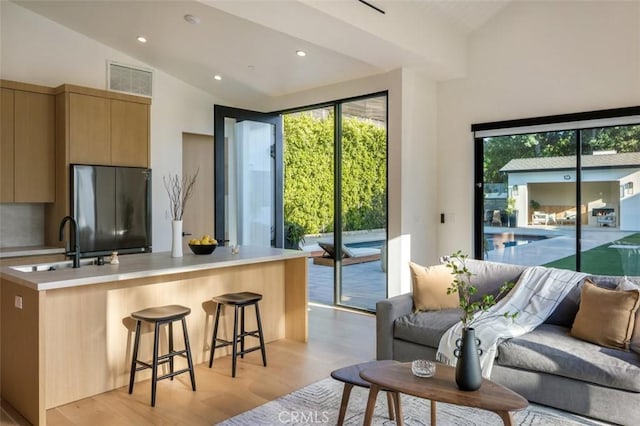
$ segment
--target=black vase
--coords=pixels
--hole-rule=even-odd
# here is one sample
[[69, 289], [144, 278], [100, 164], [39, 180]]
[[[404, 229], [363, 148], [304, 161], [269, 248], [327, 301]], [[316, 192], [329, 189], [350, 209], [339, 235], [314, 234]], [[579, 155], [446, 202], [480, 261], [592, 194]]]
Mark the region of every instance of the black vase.
[[482, 381], [482, 372], [479, 357], [483, 351], [479, 348], [480, 340], [475, 337], [475, 329], [471, 328], [464, 328], [461, 340], [457, 338], [456, 345], [457, 349], [453, 353], [458, 359], [456, 365], [456, 371], [455, 378], [459, 389], [465, 391], [474, 391], [480, 388]]

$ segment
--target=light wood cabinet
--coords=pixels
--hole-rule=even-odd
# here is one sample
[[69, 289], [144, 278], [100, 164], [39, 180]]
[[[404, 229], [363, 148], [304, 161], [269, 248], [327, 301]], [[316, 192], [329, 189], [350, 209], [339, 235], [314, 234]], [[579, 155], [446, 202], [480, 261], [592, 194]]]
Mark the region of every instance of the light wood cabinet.
[[56, 176], [56, 202], [47, 206], [45, 214], [46, 227], [45, 244], [52, 246], [60, 246], [58, 239], [58, 227], [61, 219], [70, 212], [70, 164], [150, 167], [150, 99], [142, 97], [65, 84], [55, 88], [56, 101], [56, 150], [55, 154]]
[[119, 100], [111, 100], [111, 159], [113, 164], [128, 166], [146, 167], [149, 163], [149, 109], [148, 105], [138, 103]]
[[58, 103], [58, 113], [66, 117], [62, 123], [66, 130], [60, 135], [65, 141], [58, 141], [59, 146], [63, 145], [68, 151], [67, 160], [69, 164], [82, 164], [149, 167], [150, 100], [146, 98], [70, 85], [64, 85], [57, 88], [59, 98], [62, 97], [63, 101]]
[[54, 162], [55, 148], [55, 112], [54, 99], [53, 95], [20, 91], [16, 91], [14, 102], [15, 107], [14, 150], [15, 167], [14, 172], [15, 202], [53, 202], [55, 198], [55, 166]]
[[68, 106], [69, 150], [69, 159], [71, 163], [109, 165], [111, 164], [111, 148], [109, 140], [109, 125], [110, 119], [109, 100], [105, 98], [77, 93], [69, 93]]
[[1, 115], [0, 120], [0, 202], [14, 202], [14, 106], [14, 90], [2, 88], [0, 96], [0, 111]]
[[2, 160], [1, 202], [50, 203], [55, 200], [55, 112], [54, 97], [49, 93], [51, 89], [38, 86], [2, 81]]

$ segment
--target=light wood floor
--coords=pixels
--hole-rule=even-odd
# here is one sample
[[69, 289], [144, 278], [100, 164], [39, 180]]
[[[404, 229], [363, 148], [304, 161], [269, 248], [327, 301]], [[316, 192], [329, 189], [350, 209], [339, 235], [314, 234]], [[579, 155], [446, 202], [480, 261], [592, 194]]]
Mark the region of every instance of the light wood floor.
[[[253, 352], [238, 360], [237, 375], [235, 379], [231, 378], [231, 360], [229, 356], [216, 359], [212, 370], [204, 363], [196, 366], [196, 392], [191, 391], [188, 374], [178, 376], [174, 381], [164, 380], [158, 383], [156, 408], [150, 407], [150, 380], [136, 383], [133, 394], [129, 395], [126, 387], [52, 409], [47, 412], [47, 424], [51, 426], [72, 425], [211, 425], [327, 377], [333, 369], [375, 358], [375, 317], [371, 315], [349, 312], [316, 306], [309, 306], [309, 342], [304, 344], [287, 340], [276, 341], [267, 345], [267, 367], [263, 368], [259, 351]], [[3, 415], [2, 424], [17, 424], [8, 421]]]

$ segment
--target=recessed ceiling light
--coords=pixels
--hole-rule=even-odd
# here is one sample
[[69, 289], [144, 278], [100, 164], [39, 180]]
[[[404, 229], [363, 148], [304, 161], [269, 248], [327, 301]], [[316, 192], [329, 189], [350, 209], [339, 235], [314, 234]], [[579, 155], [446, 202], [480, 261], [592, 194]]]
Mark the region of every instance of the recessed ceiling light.
[[199, 24], [201, 19], [196, 16], [190, 14], [186, 14], [185, 16], [184, 14], [184, 20], [189, 23], [192, 24]]
[[219, 75], [214, 75], [214, 79], [218, 81], [222, 80], [222, 77]]
[[146, 43], [147, 41], [146, 37], [145, 37], [141, 35], [137, 37], [137, 41], [141, 43]]
[[306, 56], [306, 52], [302, 50], [298, 50], [297, 49], [296, 54], [301, 57], [305, 57]]

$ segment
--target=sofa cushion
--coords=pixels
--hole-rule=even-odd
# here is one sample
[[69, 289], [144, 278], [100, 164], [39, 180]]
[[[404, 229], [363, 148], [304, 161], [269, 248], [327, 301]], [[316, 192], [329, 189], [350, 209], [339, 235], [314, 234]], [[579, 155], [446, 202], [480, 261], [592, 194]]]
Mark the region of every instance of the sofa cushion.
[[[629, 347], [630, 350], [640, 354], [640, 308], [636, 312], [634, 328], [631, 339]], [[619, 283], [617, 290], [633, 290], [635, 289], [640, 290], [640, 282], [631, 280], [626, 277]]]
[[450, 269], [443, 265], [438, 265], [427, 267], [422, 266], [412, 262], [409, 263], [412, 279], [412, 290], [414, 302], [414, 311], [421, 311], [437, 310], [451, 308], [455, 308], [459, 306], [459, 298], [457, 293], [447, 294], [447, 289], [451, 286], [454, 279]]
[[578, 338], [607, 347], [615, 348], [628, 349], [635, 322], [635, 315], [640, 302], [640, 293], [637, 289], [626, 291], [620, 291], [598, 287], [587, 278], [582, 286], [580, 306], [571, 330], [571, 335]]
[[[554, 311], [545, 322], [545, 323], [558, 325], [571, 328], [579, 308], [581, 291], [584, 280], [583, 280], [570, 290], [564, 299], [560, 303]], [[600, 287], [613, 289], [617, 286], [620, 277], [606, 276], [590, 276], [589, 279]]]
[[607, 348], [571, 337], [568, 328], [549, 324], [542, 324], [534, 330], [522, 336], [504, 341], [498, 347], [497, 364], [515, 368], [561, 376], [627, 391], [640, 392], [640, 360], [637, 354], [616, 349]]
[[552, 313], [545, 321], [545, 323], [571, 328], [578, 310], [580, 301], [581, 285], [583, 283], [579, 283], [570, 290], [562, 301], [558, 305]]
[[[510, 264], [472, 259], [466, 259], [465, 264], [469, 271], [473, 274], [471, 278], [471, 284], [479, 290], [475, 295], [470, 298], [472, 302], [480, 301], [484, 294], [490, 294], [497, 295], [501, 286], [506, 282], [511, 282], [516, 283], [520, 276], [527, 266]], [[442, 263], [448, 262], [450, 258], [445, 256], [440, 259]]]
[[412, 342], [428, 346], [434, 348], [438, 347], [441, 337], [451, 326], [460, 321], [462, 310], [458, 308], [454, 309], [447, 309], [436, 311], [419, 312], [406, 315], [397, 319], [394, 324], [394, 338]]

